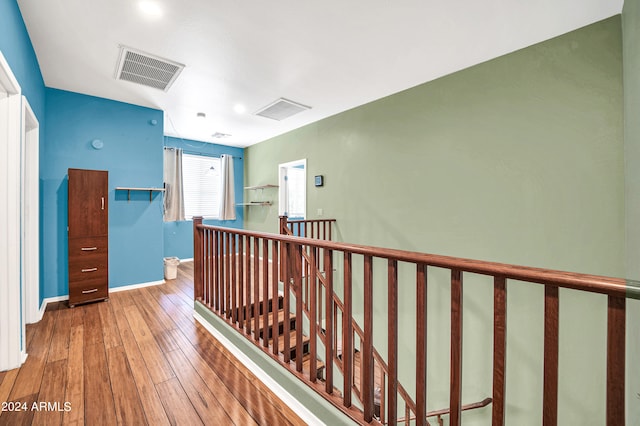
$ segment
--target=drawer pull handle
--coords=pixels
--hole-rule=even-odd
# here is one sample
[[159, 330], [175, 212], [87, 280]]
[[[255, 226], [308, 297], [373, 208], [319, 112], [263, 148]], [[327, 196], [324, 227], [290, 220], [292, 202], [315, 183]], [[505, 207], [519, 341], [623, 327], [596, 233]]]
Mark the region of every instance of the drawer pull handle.
[[97, 292], [99, 290], [96, 288], [89, 290], [83, 290], [82, 293], [84, 294], [88, 294]]
[[97, 247], [82, 247], [81, 250], [84, 251], [93, 251], [97, 250]]
[[94, 272], [98, 270], [98, 268], [90, 268], [86, 269], [82, 269], [81, 272], [83, 273], [90, 272]]

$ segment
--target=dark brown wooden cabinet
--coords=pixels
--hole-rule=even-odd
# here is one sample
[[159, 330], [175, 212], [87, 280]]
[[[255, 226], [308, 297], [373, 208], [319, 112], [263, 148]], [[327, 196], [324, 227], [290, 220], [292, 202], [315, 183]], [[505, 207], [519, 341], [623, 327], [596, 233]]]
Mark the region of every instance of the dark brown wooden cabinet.
[[68, 169], [68, 216], [69, 276], [69, 306], [108, 298], [108, 171], [74, 169]]

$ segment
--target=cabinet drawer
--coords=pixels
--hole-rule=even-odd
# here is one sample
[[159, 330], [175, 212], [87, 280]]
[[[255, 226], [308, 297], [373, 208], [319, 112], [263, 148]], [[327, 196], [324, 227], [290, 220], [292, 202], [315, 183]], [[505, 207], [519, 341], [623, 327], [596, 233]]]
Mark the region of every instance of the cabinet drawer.
[[69, 259], [75, 259], [79, 257], [86, 257], [96, 255], [106, 255], [108, 252], [108, 237], [85, 237], [81, 238], [69, 238]]
[[102, 279], [100, 280], [88, 280], [78, 283], [70, 283], [69, 288], [69, 305], [73, 306], [77, 304], [108, 298], [108, 287], [107, 280]]
[[70, 259], [69, 264], [69, 282], [73, 282], [92, 279], [108, 277], [108, 259], [106, 256], [94, 255], [86, 258], [76, 259]]

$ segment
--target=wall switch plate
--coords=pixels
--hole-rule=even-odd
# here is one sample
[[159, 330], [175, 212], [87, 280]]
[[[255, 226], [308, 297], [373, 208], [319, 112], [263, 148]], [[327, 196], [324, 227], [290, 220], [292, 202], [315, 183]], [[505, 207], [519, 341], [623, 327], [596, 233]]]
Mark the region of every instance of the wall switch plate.
[[318, 209], [317, 210], [317, 215], [319, 216], [323, 216], [323, 210], [324, 209], [320, 208]]

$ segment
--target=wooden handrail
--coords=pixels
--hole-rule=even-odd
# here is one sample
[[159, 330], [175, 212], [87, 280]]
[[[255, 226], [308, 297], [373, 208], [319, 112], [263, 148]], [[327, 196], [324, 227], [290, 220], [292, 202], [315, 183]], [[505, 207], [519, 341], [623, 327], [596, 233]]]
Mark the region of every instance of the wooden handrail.
[[[461, 411], [466, 411], [485, 407], [492, 403], [492, 398], [488, 397], [481, 401], [464, 405], [461, 407]], [[450, 408], [443, 408], [445, 409], [434, 410], [426, 413], [426, 418], [433, 417], [439, 417], [450, 414]], [[412, 416], [407, 420], [411, 421], [416, 420], [417, 416]], [[400, 422], [404, 422], [408, 419], [402, 418], [397, 420]], [[387, 424], [386, 422], [382, 424]]]
[[217, 229], [223, 232], [231, 232], [241, 235], [259, 238], [266, 238], [285, 243], [295, 243], [308, 246], [355, 254], [386, 258], [408, 263], [421, 264], [447, 269], [457, 269], [461, 271], [490, 276], [498, 276], [508, 279], [604, 294], [616, 297], [629, 298], [640, 300], [640, 281], [548, 269], [524, 266], [519, 266], [494, 262], [406, 251], [394, 249], [337, 242], [300, 237], [237, 229], [233, 228], [215, 227], [207, 225], [198, 225], [198, 229]]
[[[404, 420], [414, 418], [417, 425], [427, 425], [426, 417], [450, 414], [450, 425], [461, 425], [461, 412], [474, 404], [462, 405], [463, 279], [466, 273], [486, 275], [494, 279], [494, 326], [493, 397], [476, 404], [493, 402], [492, 415], [493, 426], [503, 425], [505, 410], [505, 377], [507, 284], [524, 285], [521, 281], [545, 285], [544, 342], [543, 425], [557, 425], [558, 383], [558, 335], [560, 314], [559, 287], [608, 295], [609, 300], [607, 338], [607, 424], [624, 424], [625, 336], [626, 298], [640, 299], [640, 287], [637, 282], [622, 279], [382, 248], [288, 235], [281, 235], [204, 225], [198, 217], [194, 221], [194, 297], [253, 341], [268, 354], [358, 422], [397, 424], [400, 420], [397, 411], [400, 398], [404, 401]], [[451, 274], [451, 331], [449, 407], [439, 415], [426, 412], [426, 307], [427, 270], [434, 267], [449, 269]], [[397, 356], [397, 302], [400, 292], [416, 291], [416, 378], [415, 403], [398, 379]], [[386, 285], [387, 325], [373, 331], [374, 296], [382, 293], [374, 291], [373, 268], [374, 258], [387, 261]], [[363, 323], [361, 328], [353, 316], [352, 279], [354, 275], [352, 260], [355, 255], [362, 258], [361, 283], [364, 290]], [[344, 374], [340, 400], [333, 393], [333, 367], [326, 368], [326, 383], [318, 383], [317, 362], [320, 351], [315, 339], [324, 343], [327, 363], [334, 361]], [[302, 367], [303, 337], [301, 326], [289, 330], [290, 320], [300, 321], [304, 313], [309, 318], [308, 359]], [[381, 356], [373, 344], [373, 332], [387, 332], [389, 350], [386, 358]], [[400, 262], [414, 265], [416, 280], [399, 282], [397, 275]], [[360, 383], [353, 383], [355, 347], [361, 350]], [[333, 256], [344, 258], [343, 277], [337, 277], [333, 272]], [[279, 290], [278, 281], [283, 282], [282, 318], [278, 318], [275, 296]], [[379, 421], [374, 396], [374, 387], [381, 387]], [[334, 292], [333, 279], [342, 279], [342, 298]], [[362, 410], [354, 408], [351, 399], [352, 392], [361, 398]], [[342, 336], [342, 360], [338, 359], [335, 338]], [[278, 352], [278, 339], [282, 339], [284, 347], [295, 349], [295, 364], [290, 349]], [[286, 218], [281, 218], [280, 231], [289, 234]], [[327, 335], [319, 331], [323, 313]], [[376, 369], [382, 372], [381, 382], [375, 378]], [[358, 347], [354, 342], [354, 333], [360, 339]], [[280, 320], [281, 328], [274, 325]]]

